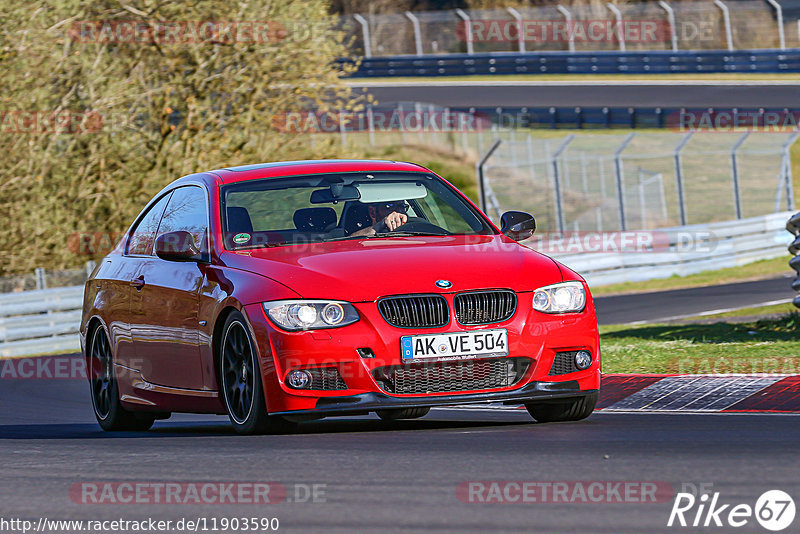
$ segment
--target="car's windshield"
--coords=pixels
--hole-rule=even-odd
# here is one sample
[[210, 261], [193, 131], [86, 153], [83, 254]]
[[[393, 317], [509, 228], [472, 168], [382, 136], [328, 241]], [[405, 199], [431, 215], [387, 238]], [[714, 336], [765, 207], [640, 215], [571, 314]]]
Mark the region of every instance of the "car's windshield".
[[494, 233], [483, 216], [442, 180], [435, 176], [423, 173], [354, 173], [316, 175], [288, 178], [247, 181], [224, 186], [221, 190], [222, 221], [226, 247], [232, 250], [271, 246], [378, 237], [387, 238], [415, 235], [442, 236], [457, 234], [468, 235]]

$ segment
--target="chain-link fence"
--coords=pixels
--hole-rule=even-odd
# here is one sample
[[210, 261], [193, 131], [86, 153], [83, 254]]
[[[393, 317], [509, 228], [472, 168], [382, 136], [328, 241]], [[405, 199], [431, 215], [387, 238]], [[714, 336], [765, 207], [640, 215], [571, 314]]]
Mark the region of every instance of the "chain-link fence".
[[353, 146], [365, 147], [408, 146], [449, 151], [477, 162], [498, 139], [502, 142], [485, 164], [487, 212], [497, 222], [502, 211], [516, 209], [536, 214], [539, 229], [555, 231], [576, 230], [607, 231], [623, 229], [648, 229], [740, 219], [794, 209], [790, 148], [799, 134], [733, 130], [688, 132], [671, 130], [621, 133], [590, 133], [560, 134], [556, 131], [504, 127], [506, 116], [444, 108], [428, 104], [407, 102], [368, 109], [370, 121], [363, 117], [345, 123], [338, 120], [316, 120], [314, 124], [332, 124], [334, 130], [309, 132], [310, 143], [334, 140], [344, 151]]
[[785, 16], [779, 4], [755, 0], [669, 1], [660, 0], [621, 4], [617, 7], [605, 2], [575, 3], [568, 8], [559, 4], [543, 7], [510, 7], [505, 9], [428, 11], [385, 14], [359, 14], [342, 17], [340, 26], [349, 38], [354, 53], [368, 57], [380, 56], [496, 52], [640, 50], [756, 49], [800, 47], [800, 25], [795, 17]]
[[[405, 102], [368, 108], [362, 115], [347, 118], [315, 119], [307, 137], [310, 143], [335, 142], [345, 154], [349, 148], [407, 146], [448, 151], [477, 162], [498, 139], [501, 143], [485, 164], [487, 212], [496, 222], [503, 211], [516, 209], [536, 214], [538, 228], [553, 231], [581, 230], [600, 231], [655, 228], [701, 224], [759, 216], [794, 208], [790, 149], [799, 134], [733, 130], [685, 132], [672, 130], [620, 133], [563, 133], [503, 126], [520, 123], [515, 116], [450, 109], [423, 103]], [[317, 129], [322, 124], [329, 124], [331, 129]]]
[[798, 134], [770, 133], [687, 133], [571, 134], [560, 137], [540, 138], [520, 131], [501, 130], [492, 132], [502, 142], [485, 166], [488, 213], [497, 220], [503, 211], [514, 209], [531, 212], [536, 216], [538, 227], [546, 231], [608, 231], [626, 229], [647, 229], [724, 221], [794, 209], [792, 178], [789, 151]]

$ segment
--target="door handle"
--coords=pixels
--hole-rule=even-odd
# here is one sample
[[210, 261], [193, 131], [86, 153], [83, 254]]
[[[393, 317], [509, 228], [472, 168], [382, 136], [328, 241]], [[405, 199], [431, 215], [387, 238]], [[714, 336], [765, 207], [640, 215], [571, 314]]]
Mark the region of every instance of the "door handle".
[[145, 283], [145, 279], [143, 275], [142, 275], [137, 278], [133, 280], [130, 282], [133, 287], [138, 291], [142, 289], [144, 287]]

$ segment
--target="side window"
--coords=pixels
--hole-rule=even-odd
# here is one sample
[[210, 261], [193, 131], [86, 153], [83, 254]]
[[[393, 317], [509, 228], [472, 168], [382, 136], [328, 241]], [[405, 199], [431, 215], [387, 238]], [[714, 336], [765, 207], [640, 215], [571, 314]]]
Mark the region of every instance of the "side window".
[[174, 190], [161, 220], [157, 235], [175, 231], [186, 231], [193, 236], [195, 244], [205, 256], [208, 252], [207, 230], [208, 226], [206, 198], [202, 189], [194, 186], [186, 186]]
[[127, 247], [127, 254], [138, 255], [152, 255], [153, 251], [156, 232], [158, 228], [162, 214], [171, 194], [167, 194], [154, 204], [136, 226], [132, 232]]

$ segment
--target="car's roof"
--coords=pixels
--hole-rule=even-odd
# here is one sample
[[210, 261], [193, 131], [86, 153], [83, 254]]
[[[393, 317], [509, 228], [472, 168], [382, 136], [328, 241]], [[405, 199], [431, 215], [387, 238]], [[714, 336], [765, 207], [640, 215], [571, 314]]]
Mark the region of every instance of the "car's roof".
[[265, 163], [232, 167], [209, 171], [219, 176], [225, 184], [256, 179], [273, 178], [321, 173], [372, 172], [390, 171], [405, 172], [431, 172], [427, 169], [418, 164], [383, 160], [327, 159], [325, 160], [306, 160]]

